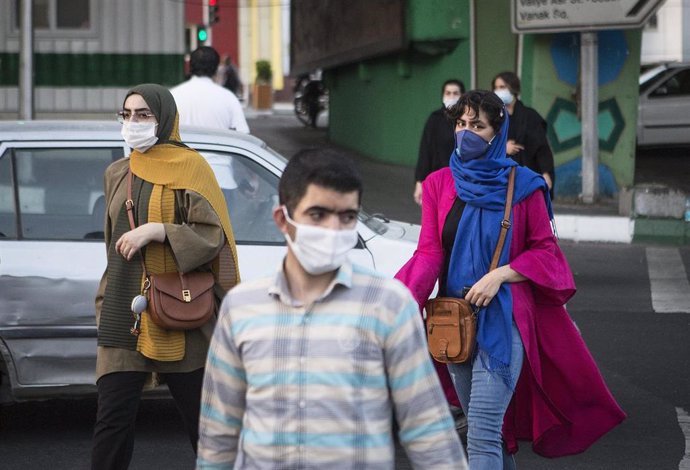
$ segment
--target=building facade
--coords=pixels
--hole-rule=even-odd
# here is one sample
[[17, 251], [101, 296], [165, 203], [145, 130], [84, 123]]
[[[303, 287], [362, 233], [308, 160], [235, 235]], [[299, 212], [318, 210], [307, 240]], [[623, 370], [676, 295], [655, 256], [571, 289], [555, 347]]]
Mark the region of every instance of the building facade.
[[[34, 45], [34, 107], [37, 118], [43, 115], [80, 115], [114, 113], [121, 105], [125, 91], [134, 84], [150, 82], [171, 86], [184, 79], [183, 60], [185, 50], [184, 3], [165, 0], [117, 0], [76, 0], [69, 2], [54, 0], [33, 1]], [[19, 88], [18, 90], [20, 40], [18, 0], [0, 0], [0, 11], [9, 13], [0, 17], [0, 117], [16, 118], [18, 114]]]
[[643, 65], [669, 61], [690, 62], [690, 0], [666, 0], [664, 4], [650, 20], [643, 30], [642, 36], [641, 61]]
[[[126, 89], [138, 83], [153, 82], [172, 87], [184, 80], [188, 65], [188, 52], [203, 44], [214, 46], [222, 58], [228, 57], [237, 68], [243, 85], [243, 97], [247, 99], [256, 75], [256, 61], [269, 60], [273, 73], [273, 89], [278, 93], [285, 88], [289, 71], [289, 45], [290, 1], [258, 0], [216, 0], [218, 21], [207, 25], [204, 10], [210, 0], [191, 2], [161, 0], [72, 0], [68, 2], [56, 0], [33, 0], [34, 42], [34, 108], [36, 117], [85, 117], [113, 112], [118, 107]], [[17, 117], [19, 105], [20, 0], [0, 0], [0, 11], [9, 13], [0, 16], [0, 118], [13, 119]], [[205, 26], [209, 36], [206, 42], [199, 41], [197, 35], [198, 26]]]

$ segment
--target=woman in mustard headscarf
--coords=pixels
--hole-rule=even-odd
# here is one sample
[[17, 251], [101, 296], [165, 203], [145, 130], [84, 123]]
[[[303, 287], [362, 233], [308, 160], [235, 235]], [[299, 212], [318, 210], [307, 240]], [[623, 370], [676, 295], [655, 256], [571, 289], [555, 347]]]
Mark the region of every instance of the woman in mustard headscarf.
[[[200, 328], [181, 331], [164, 330], [153, 323], [145, 310], [136, 324], [132, 309], [132, 299], [142, 293], [143, 280], [142, 255], [148, 273], [212, 271], [216, 282], [214, 290], [218, 303], [227, 290], [239, 282], [239, 275], [235, 245], [226, 204], [211, 168], [200, 154], [180, 142], [177, 107], [170, 92], [158, 84], [144, 84], [132, 88], [126, 95], [120, 117], [123, 138], [132, 149], [131, 155], [110, 165], [104, 176], [106, 205], [105, 236], [108, 260], [96, 299], [98, 334], [97, 372], [98, 406], [92, 456], [92, 469], [128, 468], [134, 444], [134, 425], [142, 389], [163, 380], [167, 384], [181, 414], [195, 452], [198, 435], [198, 418], [203, 372], [209, 342], [215, 323], [215, 316]], [[136, 229], [130, 229], [125, 203], [127, 196], [127, 174], [132, 171], [131, 187]]]

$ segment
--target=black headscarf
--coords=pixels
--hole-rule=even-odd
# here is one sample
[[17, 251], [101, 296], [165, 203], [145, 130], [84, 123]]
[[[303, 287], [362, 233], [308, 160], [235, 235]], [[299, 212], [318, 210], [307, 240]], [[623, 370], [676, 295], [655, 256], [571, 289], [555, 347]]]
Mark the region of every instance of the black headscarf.
[[157, 133], [158, 143], [171, 143], [180, 141], [178, 126], [178, 118], [177, 107], [173, 96], [168, 89], [160, 85], [151, 83], [137, 85], [128, 91], [124, 99], [123, 104], [130, 95], [137, 94], [143, 97], [149, 108], [155, 116], [158, 122]]

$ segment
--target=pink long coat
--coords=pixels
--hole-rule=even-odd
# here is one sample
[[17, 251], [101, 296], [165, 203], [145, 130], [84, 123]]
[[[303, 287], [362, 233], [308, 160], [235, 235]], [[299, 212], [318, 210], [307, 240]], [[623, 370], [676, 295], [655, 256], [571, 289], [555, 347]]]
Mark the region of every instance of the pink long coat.
[[[552, 232], [543, 195], [537, 191], [514, 206], [510, 258], [510, 267], [529, 280], [511, 284], [514, 318], [524, 344], [525, 358], [514, 396], [504, 418], [503, 434], [510, 451], [517, 452], [517, 439], [533, 441], [533, 451], [548, 458], [583, 452], [600, 437], [625, 419], [625, 414], [614, 400], [582, 338], [564, 307], [565, 303], [576, 291], [572, 274]], [[424, 181], [423, 194], [422, 227], [416, 252], [396, 275], [413, 293], [421, 309], [432, 292], [443, 265], [441, 238], [444, 221], [456, 198], [452, 174], [448, 167], [430, 174]], [[446, 373], [440, 376], [445, 387], [452, 386]]]

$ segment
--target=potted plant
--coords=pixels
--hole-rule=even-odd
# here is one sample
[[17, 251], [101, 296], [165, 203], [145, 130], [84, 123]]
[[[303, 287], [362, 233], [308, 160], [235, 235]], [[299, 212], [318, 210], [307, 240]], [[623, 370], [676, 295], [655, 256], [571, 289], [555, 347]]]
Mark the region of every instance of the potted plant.
[[252, 104], [255, 109], [272, 109], [272, 86], [271, 82], [272, 78], [272, 70], [270, 62], [266, 60], [258, 60], [256, 63], [256, 78], [253, 93], [253, 100]]

